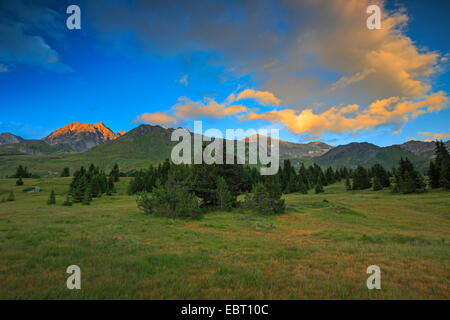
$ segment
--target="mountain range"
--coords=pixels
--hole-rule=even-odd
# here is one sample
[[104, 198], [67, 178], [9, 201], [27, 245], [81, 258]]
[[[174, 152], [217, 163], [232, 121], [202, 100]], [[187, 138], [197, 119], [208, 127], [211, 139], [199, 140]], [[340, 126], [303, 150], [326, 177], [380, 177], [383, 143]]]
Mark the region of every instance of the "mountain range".
[[[65, 167], [76, 168], [82, 165], [88, 165], [93, 162], [107, 169], [117, 162], [123, 171], [148, 167], [149, 163], [156, 164], [169, 157], [173, 146], [179, 142], [171, 142], [171, 135], [175, 129], [158, 126], [146, 125], [141, 125], [128, 132], [121, 131], [116, 134], [102, 123], [98, 123], [93, 125], [75, 122], [62, 127], [41, 140], [27, 140], [10, 133], [0, 134], [0, 176], [12, 174], [16, 166], [20, 164], [28, 166], [32, 172], [47, 175], [54, 175]], [[420, 170], [425, 171], [434, 153], [434, 142], [410, 141], [402, 144], [385, 147], [380, 147], [366, 142], [341, 145], [334, 147], [322, 142], [312, 142], [305, 144], [295, 143], [279, 140], [280, 159], [292, 159], [295, 166], [302, 162], [309, 164], [316, 163], [324, 167], [355, 167], [359, 165], [370, 166], [377, 162], [389, 169], [396, 165], [401, 157], [408, 157]], [[250, 136], [244, 140], [255, 139], [258, 136]], [[446, 146], [450, 151], [450, 141], [446, 141]]]

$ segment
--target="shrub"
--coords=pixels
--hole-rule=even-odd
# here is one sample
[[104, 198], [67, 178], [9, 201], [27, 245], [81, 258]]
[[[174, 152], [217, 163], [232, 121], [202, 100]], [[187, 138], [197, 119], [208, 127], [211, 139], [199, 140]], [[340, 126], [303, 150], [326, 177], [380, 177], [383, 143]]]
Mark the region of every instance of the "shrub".
[[149, 194], [145, 192], [138, 194], [136, 202], [139, 208], [148, 214], [154, 214], [158, 216], [173, 218], [197, 218], [201, 217], [201, 212], [198, 199], [193, 192], [189, 191], [189, 176], [188, 176], [184, 166], [174, 166], [168, 173], [168, 181], [163, 185], [159, 183], [153, 188], [153, 192]]
[[24, 183], [21, 177], [18, 177], [20, 178], [16, 181], [16, 185], [18, 186], [22, 186]]
[[263, 215], [275, 215], [284, 213], [285, 209], [285, 201], [281, 199], [281, 189], [278, 180], [278, 176], [269, 176], [264, 183], [259, 182], [255, 184], [253, 190], [252, 195], [246, 194], [244, 202], [244, 207], [253, 210], [257, 213]]
[[6, 201], [13, 202], [11, 201], [15, 201], [15, 196], [13, 192], [11, 191], [7, 198], [6, 197]]

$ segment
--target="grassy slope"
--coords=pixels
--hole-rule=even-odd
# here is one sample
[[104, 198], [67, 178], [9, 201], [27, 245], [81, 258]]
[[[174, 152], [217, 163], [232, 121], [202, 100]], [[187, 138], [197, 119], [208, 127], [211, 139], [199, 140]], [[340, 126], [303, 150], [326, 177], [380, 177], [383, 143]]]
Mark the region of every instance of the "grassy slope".
[[343, 155], [337, 159], [327, 160], [326, 155], [324, 156], [312, 159], [318, 164], [324, 167], [331, 166], [335, 168], [344, 167], [353, 168], [360, 164], [366, 167], [369, 167], [377, 163], [382, 164], [387, 170], [391, 170], [393, 167], [397, 167], [399, 162], [400, 158], [407, 158], [413, 162], [416, 165], [417, 169], [424, 173], [428, 170], [429, 160], [415, 155], [412, 153], [397, 146], [391, 146], [378, 149], [373, 157], [367, 158], [357, 153], [350, 153], [346, 155]]
[[[0, 281], [0, 299], [45, 299], [92, 298], [113, 299], [117, 298], [170, 299], [178, 298], [285, 299], [320, 298], [355, 299], [405, 299], [409, 298], [450, 299], [449, 282], [450, 198], [448, 192], [434, 191], [418, 195], [394, 195], [386, 191], [345, 192], [342, 184], [330, 186], [323, 195], [287, 195], [288, 214], [277, 217], [261, 217], [236, 210], [230, 213], [217, 212], [209, 214], [199, 221], [177, 221], [145, 215], [138, 211], [133, 197], [125, 195], [126, 179], [119, 183], [117, 195], [96, 200], [89, 206], [75, 205], [71, 207], [61, 206], [70, 178], [38, 180], [25, 179], [25, 186], [16, 187], [13, 180], [0, 179], [0, 198], [15, 190], [17, 202], [0, 203]], [[82, 291], [66, 290], [66, 267], [73, 264], [80, 265], [82, 272]], [[382, 290], [370, 291], [366, 288], [366, 268], [374, 263], [382, 269]], [[56, 190], [58, 205], [50, 207], [45, 204], [52, 187]], [[44, 191], [38, 194], [22, 193], [22, 188], [40, 185]]]
[[151, 164], [157, 164], [170, 157], [171, 147], [175, 144], [161, 137], [148, 135], [146, 136], [126, 136], [106, 144], [98, 146], [86, 152], [63, 154], [59, 153], [36, 155], [18, 155], [0, 156], [0, 177], [14, 174], [16, 169], [19, 164], [26, 166], [30, 172], [44, 176], [48, 176], [48, 171], [60, 173], [64, 167], [69, 167], [72, 173], [82, 165], [86, 167], [93, 163], [108, 171], [111, 170], [115, 163], [118, 163], [121, 170], [125, 172], [133, 169], [146, 168]]

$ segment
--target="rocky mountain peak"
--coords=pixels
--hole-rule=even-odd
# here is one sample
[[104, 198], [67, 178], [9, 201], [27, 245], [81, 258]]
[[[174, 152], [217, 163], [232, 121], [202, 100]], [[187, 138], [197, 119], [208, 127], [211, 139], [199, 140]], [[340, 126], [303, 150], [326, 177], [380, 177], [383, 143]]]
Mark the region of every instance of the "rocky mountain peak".
[[75, 122], [58, 129], [42, 140], [51, 145], [55, 145], [67, 147], [74, 151], [80, 152], [85, 151], [91, 148], [115, 139], [117, 138], [116, 134], [101, 122], [97, 123], [93, 125], [79, 122]]

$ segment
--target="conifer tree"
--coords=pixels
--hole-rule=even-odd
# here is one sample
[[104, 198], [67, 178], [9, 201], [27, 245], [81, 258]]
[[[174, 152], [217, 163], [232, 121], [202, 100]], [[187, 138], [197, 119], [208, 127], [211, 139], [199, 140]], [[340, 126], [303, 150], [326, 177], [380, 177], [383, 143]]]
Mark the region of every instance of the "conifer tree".
[[323, 193], [324, 191], [323, 184], [322, 186], [322, 181], [323, 180], [319, 179], [315, 187], [315, 192], [316, 194]]
[[50, 194], [49, 198], [47, 202], [48, 205], [52, 205], [56, 204], [56, 198], [54, 190], [52, 190]]
[[308, 194], [308, 189], [304, 182], [302, 181], [300, 181], [299, 186], [299, 192], [302, 194]]
[[360, 190], [367, 189], [371, 187], [371, 184], [369, 176], [365, 168], [361, 166], [358, 166], [354, 174], [353, 181], [353, 190]]
[[90, 204], [92, 200], [91, 196], [90, 187], [87, 187], [85, 190], [82, 201], [83, 206], [84, 205], [90, 205]]
[[222, 177], [218, 177], [216, 193], [217, 193], [216, 198], [217, 196], [217, 205], [219, 209], [229, 211], [231, 210], [233, 203], [233, 199], [231, 194], [228, 189], [225, 179]]
[[374, 191], [378, 191], [382, 189], [383, 188], [380, 181], [379, 177], [376, 174], [373, 179], [373, 189]]
[[352, 190], [352, 186], [349, 178], [348, 175], [345, 179], [345, 186], [347, 191], [348, 191]]
[[67, 194], [66, 199], [63, 203], [62, 205], [65, 206], [72, 206], [72, 202], [71, 201], [70, 196], [71, 195]]
[[110, 173], [110, 177], [114, 178], [113, 179], [113, 182], [119, 182], [120, 180], [120, 172], [119, 167], [117, 163], [116, 162], [113, 168]]
[[18, 186], [22, 186], [24, 183], [21, 177], [18, 177], [20, 178], [16, 181], [16, 185]]
[[432, 189], [441, 187], [440, 186], [440, 168], [436, 166], [434, 161], [432, 159], [430, 162], [428, 173], [429, 180], [429, 184]]

